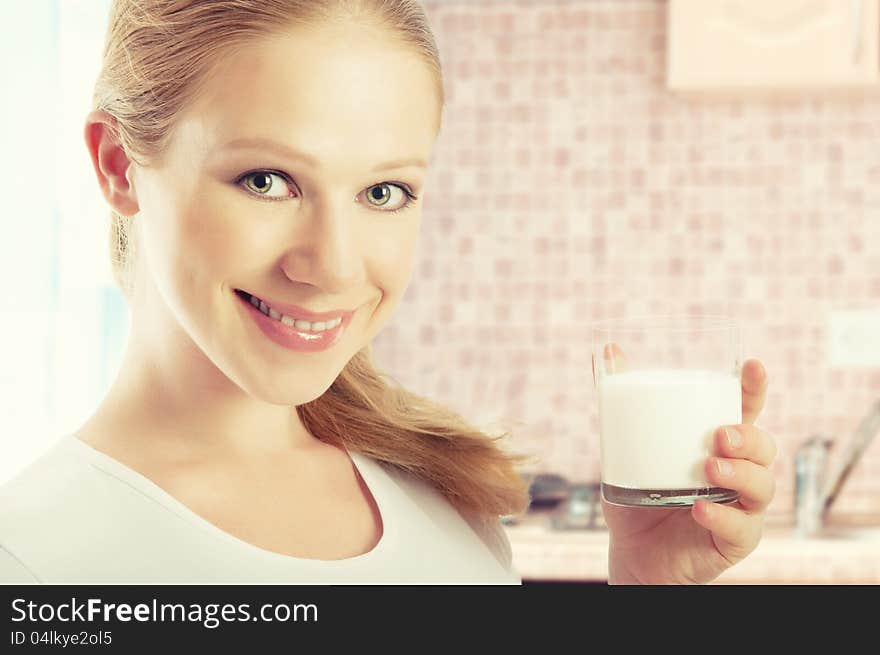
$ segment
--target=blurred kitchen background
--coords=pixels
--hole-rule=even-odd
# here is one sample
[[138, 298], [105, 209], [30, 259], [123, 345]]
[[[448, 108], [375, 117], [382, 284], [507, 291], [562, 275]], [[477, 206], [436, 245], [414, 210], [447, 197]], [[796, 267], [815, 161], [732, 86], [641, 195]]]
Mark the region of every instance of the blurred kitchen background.
[[[490, 432], [512, 431], [507, 446], [538, 458], [526, 475], [534, 487], [533, 511], [507, 521], [516, 566], [525, 580], [604, 581], [608, 540], [596, 504], [599, 463], [598, 423], [590, 361], [590, 320], [654, 313], [730, 314], [744, 325], [745, 355], [761, 358], [769, 372], [770, 390], [759, 424], [778, 439], [777, 492], [759, 550], [718, 579], [720, 583], [880, 583], [880, 444], [870, 410], [880, 398], [880, 38], [880, 0], [426, 0], [443, 60], [448, 103], [425, 194], [419, 266], [393, 322], [375, 341], [375, 360], [396, 380], [419, 393], [447, 403]], [[108, 0], [48, 0], [1, 4], [2, 24], [31, 24], [9, 35], [0, 64], [11, 95], [2, 104], [3, 143], [16, 155], [4, 157], [5, 222], [15, 238], [4, 240], [1, 265], [5, 275], [2, 406], [7, 426], [0, 448], [19, 455], [0, 462], [0, 482], [90, 413], [115, 373], [127, 329], [126, 305], [112, 282], [107, 255], [107, 211], [80, 136], [106, 25]], [[815, 488], [838, 474], [846, 459], [855, 463], [823, 521]]]

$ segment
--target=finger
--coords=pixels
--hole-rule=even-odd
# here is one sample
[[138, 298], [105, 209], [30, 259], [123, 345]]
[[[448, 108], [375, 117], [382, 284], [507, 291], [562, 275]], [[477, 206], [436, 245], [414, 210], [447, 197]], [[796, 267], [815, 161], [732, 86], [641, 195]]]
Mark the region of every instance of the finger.
[[747, 424], [723, 426], [717, 429], [714, 436], [714, 453], [726, 457], [749, 460], [764, 467], [769, 467], [775, 459], [777, 452], [777, 447], [773, 436], [769, 433], [756, 426]]
[[735, 505], [725, 505], [698, 499], [692, 508], [691, 512], [692, 516], [697, 523], [711, 532], [713, 540], [720, 553], [731, 563], [737, 562], [754, 550], [760, 540], [763, 523], [763, 514], [750, 514], [740, 509]]
[[769, 469], [746, 460], [711, 457], [705, 463], [705, 472], [708, 480], [715, 486], [733, 490], [739, 492], [739, 503], [748, 512], [762, 512], [772, 500], [775, 493], [775, 477]]
[[756, 359], [749, 359], [744, 363], [742, 371], [742, 409], [743, 423], [753, 423], [761, 412], [764, 407], [768, 382], [766, 370], [761, 362]]

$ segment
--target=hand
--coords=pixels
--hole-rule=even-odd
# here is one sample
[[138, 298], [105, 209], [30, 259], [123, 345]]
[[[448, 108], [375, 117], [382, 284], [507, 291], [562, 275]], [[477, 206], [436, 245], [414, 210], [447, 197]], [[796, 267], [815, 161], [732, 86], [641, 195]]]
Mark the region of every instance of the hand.
[[753, 551], [761, 537], [765, 510], [775, 494], [775, 480], [770, 468], [777, 452], [773, 436], [753, 424], [764, 406], [767, 387], [767, 374], [759, 360], [750, 359], [744, 363], [742, 374], [742, 425], [721, 426], [714, 435], [715, 454], [705, 462], [706, 477], [713, 485], [739, 491], [739, 500], [727, 505], [698, 500], [692, 508], [636, 508], [611, 505], [602, 500], [602, 508], [610, 534], [609, 561], [609, 584], [688, 584], [709, 582]]

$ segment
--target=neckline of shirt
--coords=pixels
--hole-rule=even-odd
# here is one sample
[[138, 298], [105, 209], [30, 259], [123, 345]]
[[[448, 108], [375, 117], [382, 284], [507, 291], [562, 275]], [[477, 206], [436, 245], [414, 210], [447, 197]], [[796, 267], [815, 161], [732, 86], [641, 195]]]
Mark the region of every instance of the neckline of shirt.
[[381, 555], [389, 548], [396, 532], [395, 523], [387, 520], [391, 513], [387, 494], [386, 475], [378, 463], [360, 453], [343, 448], [364, 482], [378, 509], [382, 526], [382, 534], [378, 542], [367, 552], [351, 557], [339, 559], [321, 559], [296, 557], [266, 549], [246, 541], [220, 528], [195, 512], [146, 476], [81, 440], [73, 433], [68, 433], [61, 438], [58, 445], [84, 455], [92, 465], [133, 487], [189, 523], [194, 524], [228, 542], [269, 559], [316, 566], [357, 564], [371, 560]]

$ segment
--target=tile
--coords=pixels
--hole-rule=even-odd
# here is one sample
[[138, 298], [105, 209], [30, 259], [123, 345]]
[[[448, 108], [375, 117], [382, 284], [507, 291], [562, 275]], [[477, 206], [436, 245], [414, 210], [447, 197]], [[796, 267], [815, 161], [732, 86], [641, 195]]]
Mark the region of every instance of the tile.
[[[880, 305], [880, 148], [880, 99], [793, 99], [775, 103], [755, 100], [689, 102], [664, 92], [665, 1], [582, 2], [453, 3], [425, 1], [443, 59], [449, 96], [422, 219], [422, 262], [395, 321], [376, 338], [375, 358], [412, 389], [454, 407], [476, 423], [504, 417], [526, 425], [518, 443], [553, 438], [546, 466], [574, 479], [591, 479], [598, 469], [597, 414], [590, 371], [588, 321], [609, 316], [666, 311], [712, 311], [732, 314], [746, 325], [746, 354], [761, 357], [770, 373], [771, 389], [759, 425], [775, 434], [780, 452], [775, 469], [778, 492], [769, 514], [790, 517], [793, 500], [792, 458], [800, 442], [822, 430], [847, 439], [880, 391], [880, 372], [831, 368], [827, 361], [827, 325], [830, 308], [852, 303]], [[880, 447], [870, 448], [848, 482], [836, 511], [880, 514]]]

